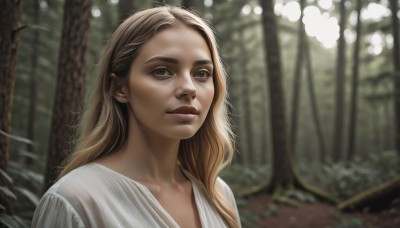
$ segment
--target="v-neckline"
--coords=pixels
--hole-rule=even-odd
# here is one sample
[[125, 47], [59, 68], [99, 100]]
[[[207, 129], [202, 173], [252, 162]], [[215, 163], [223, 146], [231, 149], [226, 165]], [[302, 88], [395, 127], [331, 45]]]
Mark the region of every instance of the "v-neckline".
[[[92, 163], [92, 164], [101, 168], [116, 175], [123, 179], [125, 179], [134, 184], [139, 189], [142, 191], [149, 193], [147, 194], [146, 194], [155, 205], [158, 209], [158, 210], [162, 212], [165, 217], [170, 220], [171, 224], [172, 222], [175, 227], [180, 227], [178, 223], [175, 220], [167, 211], [161, 204], [147, 186], [114, 170], [106, 166], [99, 163], [93, 162]], [[200, 193], [195, 182], [187, 171], [181, 168], [181, 170], [183, 174], [186, 178], [188, 178], [191, 183], [195, 204], [199, 218], [201, 227], [205, 227], [203, 225], [204, 223], [202, 214], [199, 206], [200, 202], [198, 201], [200, 196]], [[154, 205], [148, 205], [152, 207]], [[150, 204], [149, 202], [146, 203]]]

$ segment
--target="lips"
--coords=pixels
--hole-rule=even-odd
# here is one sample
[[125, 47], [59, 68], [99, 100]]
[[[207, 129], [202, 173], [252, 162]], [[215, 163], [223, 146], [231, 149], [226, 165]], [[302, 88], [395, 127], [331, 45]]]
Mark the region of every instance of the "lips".
[[166, 113], [173, 114], [182, 114], [191, 115], [189, 114], [194, 115], [198, 115], [199, 113], [198, 109], [192, 106], [188, 106], [184, 105], [186, 106], [181, 106], [174, 109]]

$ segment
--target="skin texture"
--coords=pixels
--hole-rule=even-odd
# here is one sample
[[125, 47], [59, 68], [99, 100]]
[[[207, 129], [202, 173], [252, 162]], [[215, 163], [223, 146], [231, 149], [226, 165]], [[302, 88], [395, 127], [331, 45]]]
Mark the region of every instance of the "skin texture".
[[[213, 69], [211, 54], [207, 44], [203, 37], [194, 29], [181, 25], [175, 25], [159, 32], [151, 39], [142, 46], [140, 51], [131, 66], [128, 82], [120, 82], [114, 75], [114, 98], [128, 106], [129, 114], [128, 139], [118, 151], [96, 161], [126, 176], [147, 186], [163, 207], [181, 227], [197, 227], [201, 226], [193, 195], [191, 183], [183, 174], [177, 164], [178, 151], [180, 140], [192, 137], [202, 125], [211, 106], [214, 94]], [[181, 106], [192, 106], [197, 110], [196, 114], [183, 115], [170, 112]]]

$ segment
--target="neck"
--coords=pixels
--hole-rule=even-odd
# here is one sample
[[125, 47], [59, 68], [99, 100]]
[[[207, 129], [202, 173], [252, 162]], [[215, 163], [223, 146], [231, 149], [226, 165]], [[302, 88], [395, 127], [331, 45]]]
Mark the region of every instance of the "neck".
[[161, 181], [173, 181], [177, 176], [177, 172], [180, 172], [177, 162], [180, 140], [171, 140], [160, 137], [141, 137], [144, 136], [138, 132], [133, 132], [134, 137], [128, 137], [127, 142], [122, 154], [129, 163], [138, 179]]
[[99, 162], [108, 166], [118, 172], [140, 182], [155, 182], [169, 184], [173, 184], [177, 182], [182, 181], [184, 177], [178, 165], [178, 156], [180, 140], [178, 139], [169, 139], [157, 134], [153, 132], [149, 132], [139, 126], [141, 125], [136, 122], [134, 123], [130, 123], [128, 136], [123, 146], [114, 153], [100, 161]]

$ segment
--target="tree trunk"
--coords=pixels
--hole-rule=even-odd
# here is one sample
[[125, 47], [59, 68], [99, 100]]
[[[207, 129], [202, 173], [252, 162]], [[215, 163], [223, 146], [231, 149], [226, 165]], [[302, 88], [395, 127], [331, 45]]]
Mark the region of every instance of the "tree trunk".
[[394, 76], [394, 108], [396, 124], [395, 125], [395, 147], [400, 158], [400, 42], [399, 29], [398, 6], [398, 0], [390, 0], [390, 5], [392, 21], [393, 41], [393, 54]]
[[[283, 202], [288, 202], [283, 193], [284, 189], [297, 188], [310, 192], [319, 198], [331, 201], [335, 201], [334, 197], [323, 191], [315, 188], [304, 183], [295, 171], [291, 160], [290, 151], [290, 147], [287, 136], [286, 127], [284, 94], [282, 81], [282, 70], [280, 52], [280, 47], [278, 37], [278, 31], [276, 19], [273, 7], [275, 2], [268, 0], [260, 0], [263, 9], [262, 18], [263, 24], [264, 45], [266, 56], [266, 61], [268, 80], [270, 105], [272, 142], [273, 155], [272, 174], [271, 182], [266, 186], [266, 190], [274, 192], [274, 199]], [[264, 189], [264, 185], [259, 189], [251, 191], [254, 192]]]
[[[382, 137], [380, 129], [380, 122], [381, 124], [380, 117], [380, 113], [379, 108], [380, 110], [380, 105], [378, 101], [375, 100], [371, 101], [371, 102], [373, 118], [374, 121], [370, 121], [373, 122], [374, 136], [375, 152], [382, 151], [382, 143], [381, 139]], [[369, 154], [368, 156], [370, 156]]]
[[119, 22], [121, 23], [122, 22], [128, 17], [133, 14], [134, 10], [134, 0], [119, 0], [118, 7]]
[[335, 105], [334, 124], [334, 128], [332, 146], [332, 154], [333, 158], [336, 162], [340, 160], [342, 156], [343, 133], [344, 121], [344, 95], [345, 91], [344, 87], [345, 77], [345, 40], [344, 33], [346, 21], [346, 15], [345, 0], [341, 0], [339, 4], [340, 20], [339, 27], [340, 25], [340, 36], [338, 42], [338, 51], [336, 71], [336, 76], [335, 99]]
[[11, 118], [13, 94], [16, 75], [16, 62], [19, 33], [19, 21], [21, 13], [21, 0], [12, 0], [8, 1], [1, 1], [0, 6], [1, 9], [0, 14], [0, 85], [0, 115], [1, 119], [0, 124], [0, 168], [6, 171], [9, 154], [9, 138], [5, 135], [11, 133]]
[[[33, 36], [31, 46], [32, 44], [31, 63], [31, 71], [29, 76], [30, 78], [30, 86], [29, 91], [30, 95], [29, 100], [29, 113], [27, 121], [27, 138], [34, 141], [35, 137], [35, 127], [36, 105], [36, 78], [38, 53], [39, 39], [39, 32], [36, 28], [33, 31]], [[39, 23], [39, 0], [34, 0], [33, 5], [34, 3], [33, 12], [33, 24], [38, 25]], [[33, 159], [29, 156], [25, 158], [25, 164], [30, 167], [33, 163]], [[27, 144], [27, 151], [34, 153], [34, 144]]]
[[[241, 73], [242, 77], [243, 93], [242, 99], [244, 111], [244, 115], [245, 133], [244, 133], [246, 140], [246, 151], [244, 152], [250, 165], [254, 165], [255, 159], [255, 153], [253, 140], [254, 140], [253, 134], [252, 119], [251, 99], [250, 90], [250, 76], [247, 71], [248, 59], [247, 52], [244, 45], [239, 45], [241, 55]], [[240, 42], [245, 43], [246, 42], [244, 38], [244, 29], [239, 32]]]
[[205, 8], [204, 1], [185, 0], [182, 0], [182, 2], [181, 4], [183, 8], [191, 10], [195, 10], [197, 12], [201, 14], [204, 13]]
[[294, 72], [293, 90], [292, 101], [291, 125], [290, 136], [293, 157], [295, 154], [296, 148], [297, 130], [299, 114], [298, 109], [299, 104], [300, 100], [301, 82], [302, 72], [302, 68], [304, 53], [304, 47], [305, 31], [303, 21], [303, 13], [305, 2], [305, 0], [300, 0], [300, 6], [301, 14], [298, 23], [299, 32], [298, 35], [298, 39], [297, 54]]
[[[391, 111], [392, 103], [391, 99], [384, 101], [384, 111], [385, 127], [385, 131], [384, 129], [385, 135], [385, 150], [390, 150], [394, 148], [393, 146], [394, 146], [392, 142], [393, 140], [393, 120], [391, 114], [392, 114]], [[390, 91], [391, 87], [386, 89], [386, 91]]]
[[340, 203], [338, 206], [339, 209], [345, 211], [362, 210], [367, 207], [370, 210], [376, 211], [384, 209], [390, 207], [393, 200], [400, 197], [400, 175], [390, 180], [378, 185], [364, 191]]
[[[242, 138], [241, 127], [241, 120], [240, 113], [238, 113], [239, 108], [240, 104], [240, 99], [242, 99], [241, 94], [238, 95], [233, 92], [236, 91], [240, 88], [237, 85], [237, 80], [239, 80], [235, 77], [238, 75], [228, 72], [228, 76], [229, 74], [231, 77], [229, 81], [228, 79], [228, 84], [227, 88], [229, 92], [229, 103], [232, 104], [228, 106], [228, 111], [231, 115], [231, 116], [233, 123], [233, 129], [235, 137], [235, 143], [236, 141], [235, 148], [236, 152], [235, 155], [234, 162], [238, 164], [244, 164], [243, 156], [243, 144], [241, 138]], [[228, 66], [229, 65], [233, 65], [234, 64], [230, 64], [231, 60], [226, 58]]]
[[[112, 8], [110, 8], [110, 3], [107, 1], [100, 1], [99, 3], [99, 7], [101, 11], [102, 17], [101, 15], [102, 23], [102, 34], [104, 38], [104, 40], [108, 40], [108, 39], [115, 28], [117, 23], [120, 21], [116, 22], [116, 18], [114, 17], [113, 16]], [[118, 15], [118, 20], [121, 20], [120, 15]], [[96, 49], [96, 54], [98, 54], [97, 51]]]
[[270, 109], [271, 113], [271, 124], [273, 155], [273, 176], [272, 183], [286, 185], [294, 181], [293, 169], [289, 152], [290, 150], [286, 129], [285, 108], [285, 103], [282, 80], [282, 76], [281, 58], [276, 19], [273, 9], [273, 1], [265, 0], [261, 0], [261, 4], [263, 9], [263, 23], [264, 45], [266, 56], [266, 64], [268, 71], [267, 73], [269, 82]]
[[171, 5], [170, 6], [174, 5], [174, 1], [172, 0], [152, 0], [152, 6], [155, 7], [167, 5]]
[[195, 6], [195, 2], [192, 0], [182, 0], [181, 6], [185, 8], [186, 9], [193, 9]]
[[[9, 139], [7, 136], [11, 131], [11, 118], [13, 94], [16, 75], [16, 67], [17, 53], [19, 34], [19, 23], [21, 12], [21, 8], [22, 0], [12, 0], [8, 1], [0, 1], [0, 79], [0, 155], [0, 169], [6, 171], [9, 157]], [[0, 204], [5, 207], [6, 213], [10, 214], [14, 213], [10, 199], [3, 194], [0, 194]], [[8, 186], [9, 184], [5, 178], [0, 177], [0, 186]]]
[[307, 81], [310, 98], [310, 101], [312, 113], [312, 118], [316, 128], [317, 137], [318, 141], [319, 149], [320, 160], [321, 162], [325, 162], [326, 158], [326, 147], [321, 124], [319, 116], [317, 98], [314, 86], [314, 77], [312, 68], [311, 55], [310, 50], [309, 43], [307, 39], [305, 39], [304, 42], [305, 55], [306, 61], [305, 59], [306, 64], [307, 76]]
[[361, 31], [361, 23], [360, 16], [362, 5], [362, 0], [357, 0], [356, 10], [357, 12], [356, 36], [355, 44], [353, 53], [352, 86], [351, 90], [350, 107], [349, 133], [348, 139], [347, 160], [352, 160], [354, 156], [356, 148], [356, 144], [355, 144], [357, 132], [357, 117], [358, 97], [358, 93], [359, 71], [359, 59]]
[[[260, 160], [261, 164], [266, 164], [267, 162], [267, 157], [269, 149], [268, 147], [268, 143], [267, 139], [268, 135], [267, 127], [268, 123], [268, 117], [265, 113], [269, 112], [267, 107], [265, 105], [264, 107], [259, 109], [259, 110], [261, 113], [261, 121], [260, 123], [261, 127], [261, 131], [260, 138], [259, 138], [261, 142], [261, 155]], [[264, 79], [263, 76], [264, 76], [261, 72], [259, 75], [259, 80], [261, 83]]]
[[71, 0], [65, 2], [64, 9], [64, 13], [62, 37], [60, 49], [58, 69], [58, 74], [55, 98], [54, 103], [47, 164], [45, 176], [45, 191], [49, 188], [58, 175], [57, 168], [63, 161], [65, 153], [68, 148], [71, 137], [74, 133], [74, 129], [70, 129], [77, 124], [77, 119], [81, 113], [83, 104], [85, 87], [85, 56], [87, 45], [89, 31], [91, 4], [91, 0]]

